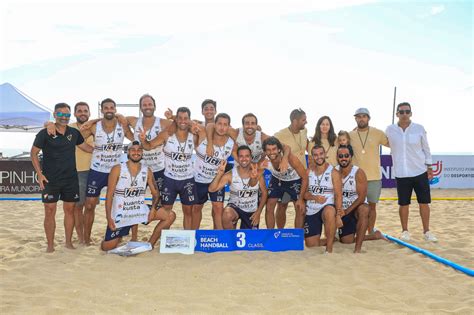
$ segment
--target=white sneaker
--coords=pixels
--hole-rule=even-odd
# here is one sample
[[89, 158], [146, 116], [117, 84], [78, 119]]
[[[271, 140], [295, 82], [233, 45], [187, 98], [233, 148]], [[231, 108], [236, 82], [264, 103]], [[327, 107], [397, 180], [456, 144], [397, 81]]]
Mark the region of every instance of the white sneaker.
[[411, 237], [410, 238], [410, 233], [407, 231], [403, 231], [400, 236], [400, 240], [405, 241], [410, 241]]
[[429, 231], [427, 231], [424, 235], [424, 237], [425, 241], [432, 242], [437, 242], [438, 240], [435, 236], [434, 234]]

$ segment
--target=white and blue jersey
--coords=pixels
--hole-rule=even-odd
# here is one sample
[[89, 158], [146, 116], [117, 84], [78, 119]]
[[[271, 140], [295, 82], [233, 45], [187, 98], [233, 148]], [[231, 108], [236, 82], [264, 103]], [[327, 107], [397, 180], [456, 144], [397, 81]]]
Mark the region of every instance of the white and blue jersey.
[[[163, 145], [161, 145], [151, 150], [143, 150], [143, 160], [145, 163], [154, 173], [165, 169], [165, 164], [163, 150]], [[157, 135], [162, 131], [161, 125], [160, 118], [156, 117], [154, 123], [151, 127], [146, 133], [146, 140], [150, 141], [158, 136]], [[135, 128], [135, 132], [134, 136], [135, 140], [140, 141], [139, 136], [139, 131], [144, 130], [143, 123], [143, 116], [137, 119]]]
[[322, 210], [325, 206], [330, 204], [334, 204], [334, 189], [332, 180], [332, 176], [333, 166], [329, 165], [325, 171], [325, 172], [318, 176], [315, 172], [311, 170], [308, 177], [308, 191], [314, 196], [322, 196], [326, 197], [326, 201], [323, 203], [318, 203], [314, 200], [306, 200], [306, 215], [313, 215], [317, 213]]
[[96, 124], [96, 131], [94, 137], [94, 142], [95, 146], [92, 154], [91, 165], [91, 170], [103, 173], [109, 173], [112, 167], [120, 163], [120, 158], [123, 152], [124, 131], [121, 125], [117, 122], [114, 130], [110, 133], [106, 133], [102, 125], [102, 120]]
[[165, 158], [165, 176], [171, 179], [178, 180], [182, 180], [189, 179], [194, 177], [194, 172], [193, 165], [192, 156], [194, 149], [194, 139], [192, 133], [188, 133], [187, 139], [184, 142], [180, 143], [175, 134], [169, 137], [163, 147], [163, 151]]
[[[353, 165], [351, 170], [349, 174], [344, 178], [342, 180], [343, 188], [342, 186], [343, 204], [343, 209], [346, 209], [350, 207], [355, 201], [358, 197], [357, 188], [356, 174], [359, 169], [360, 168], [354, 165]], [[340, 169], [339, 165], [335, 167], [338, 171]], [[367, 201], [367, 199], [365, 199], [365, 204]]]
[[247, 143], [244, 137], [244, 129], [239, 127], [238, 131], [238, 135], [236, 140], [237, 146], [246, 145], [251, 149], [252, 160], [253, 164], [259, 162], [264, 153], [263, 150], [261, 136], [261, 132], [257, 130], [255, 133], [255, 137], [253, 142], [250, 144]]
[[194, 178], [197, 183], [203, 183], [207, 184], [211, 183], [217, 174], [217, 171], [221, 162], [225, 160], [231, 155], [234, 144], [234, 141], [229, 137], [224, 145], [220, 147], [214, 144], [213, 146], [214, 150], [214, 156], [207, 156], [206, 151], [208, 144], [207, 139], [203, 140], [200, 145], [196, 149], [196, 159], [194, 163]]

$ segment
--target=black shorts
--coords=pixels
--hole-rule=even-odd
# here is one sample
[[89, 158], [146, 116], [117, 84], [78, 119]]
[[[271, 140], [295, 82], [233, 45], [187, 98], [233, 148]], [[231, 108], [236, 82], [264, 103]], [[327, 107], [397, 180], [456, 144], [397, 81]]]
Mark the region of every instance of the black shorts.
[[398, 203], [401, 206], [409, 205], [411, 202], [411, 196], [414, 189], [419, 204], [427, 204], [431, 203], [430, 186], [428, 177], [427, 172], [422, 174], [414, 177], [396, 178], [397, 187]]
[[304, 227], [304, 236], [305, 238], [314, 236], [321, 235], [324, 221], [323, 220], [323, 213], [326, 208], [326, 207], [330, 206], [331, 207], [336, 207], [332, 204], [326, 204], [321, 210], [316, 213], [312, 215], [307, 215], [305, 216]]
[[259, 225], [257, 224], [256, 226], [252, 225], [252, 222], [251, 217], [254, 213], [255, 212], [252, 213], [246, 212], [242, 210], [234, 204], [229, 203], [225, 207], [229, 207], [235, 210], [238, 215], [241, 222], [240, 227], [240, 229], [258, 229]]
[[164, 180], [164, 168], [163, 170], [155, 172], [153, 172], [154, 179], [158, 189], [160, 193], [161, 194], [163, 190]]
[[55, 203], [59, 200], [66, 202], [77, 202], [80, 200], [79, 191], [79, 186], [78, 179], [79, 178], [75, 177], [68, 180], [64, 180], [60, 182], [53, 182], [45, 183], [45, 189], [41, 193], [43, 203]]
[[343, 227], [339, 229], [339, 237], [343, 237], [347, 235], [352, 235], [356, 234], [357, 228], [357, 223], [358, 221], [355, 215], [356, 210], [354, 208], [354, 210], [349, 213], [349, 214], [342, 217]]
[[121, 238], [121, 237], [129, 235], [129, 232], [132, 227], [133, 226], [127, 226], [118, 228], [117, 227], [115, 231], [112, 231], [107, 225], [107, 227], [104, 239], [106, 241], [110, 241], [114, 239]]

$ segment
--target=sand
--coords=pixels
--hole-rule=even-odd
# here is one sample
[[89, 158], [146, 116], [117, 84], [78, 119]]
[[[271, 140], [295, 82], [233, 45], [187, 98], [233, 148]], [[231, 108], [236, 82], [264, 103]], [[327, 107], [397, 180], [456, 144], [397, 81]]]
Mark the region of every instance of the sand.
[[[57, 211], [56, 253], [45, 254], [46, 244], [43, 228], [43, 209], [40, 201], [0, 201], [0, 313], [33, 313], [37, 314], [90, 313], [280, 313], [455, 313], [473, 314], [474, 310], [474, 279], [403, 247], [384, 241], [364, 242], [362, 254], [352, 255], [353, 245], [336, 244], [332, 255], [324, 255], [322, 248], [278, 253], [258, 252], [197, 253], [189, 256], [177, 254], [161, 254], [156, 250], [133, 257], [123, 257], [102, 253], [98, 247], [106, 227], [103, 203], [98, 207], [93, 232], [94, 245], [89, 247], [77, 246], [76, 250], [65, 249], [61, 210]], [[440, 240], [434, 245], [422, 240], [422, 230], [417, 208], [413, 206], [408, 227], [412, 234], [412, 243], [469, 268], [474, 268], [473, 249], [474, 201], [434, 201], [432, 206], [431, 229]], [[381, 201], [379, 205], [377, 228], [397, 238], [400, 230], [396, 201]], [[474, 196], [474, 190], [433, 190], [433, 197], [445, 197]], [[204, 207], [203, 228], [211, 228], [210, 206]], [[139, 238], [146, 241], [152, 227], [140, 227]], [[172, 229], [181, 229], [182, 212], [177, 208], [178, 218]], [[288, 226], [292, 226], [294, 209], [288, 208]], [[396, 196], [395, 190], [383, 190], [383, 196]]]

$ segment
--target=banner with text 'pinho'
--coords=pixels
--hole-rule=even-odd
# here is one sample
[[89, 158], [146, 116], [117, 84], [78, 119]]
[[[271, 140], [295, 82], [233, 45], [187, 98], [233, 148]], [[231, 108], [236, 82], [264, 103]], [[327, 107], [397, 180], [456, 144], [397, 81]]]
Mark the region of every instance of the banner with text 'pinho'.
[[254, 230], [197, 230], [195, 235], [196, 239], [196, 244], [195, 251], [207, 252], [208, 253], [214, 252], [242, 250], [249, 251], [263, 250], [276, 252], [280, 251], [295, 250], [304, 250], [304, 229], [256, 229]]

